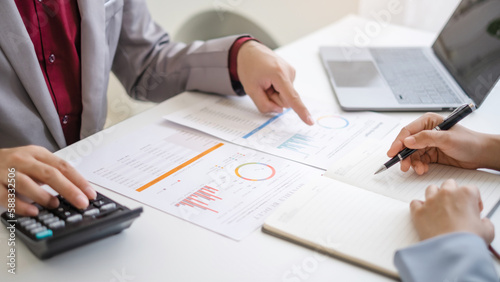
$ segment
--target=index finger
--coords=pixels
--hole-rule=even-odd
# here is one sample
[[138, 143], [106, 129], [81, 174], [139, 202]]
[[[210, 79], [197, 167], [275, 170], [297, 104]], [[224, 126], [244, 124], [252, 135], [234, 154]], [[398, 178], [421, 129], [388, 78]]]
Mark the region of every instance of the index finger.
[[72, 166], [64, 160], [59, 158], [46, 150], [34, 150], [34, 155], [35, 159], [43, 163], [55, 168], [67, 179], [74, 185], [78, 188], [90, 199], [95, 199], [97, 195], [94, 189], [90, 185], [86, 179]]
[[418, 118], [414, 121], [404, 127], [403, 127], [388, 151], [387, 154], [389, 157], [393, 157], [400, 151], [405, 148], [403, 141], [408, 137], [424, 130], [428, 130], [432, 129], [436, 126], [443, 121], [443, 117], [437, 114], [433, 113], [426, 113]]
[[291, 82], [285, 79], [281, 78], [273, 83], [275, 90], [282, 95], [282, 99], [292, 108], [305, 123], [309, 125], [313, 125], [314, 123], [313, 119], [312, 119], [311, 115], [306, 107], [303, 103], [299, 95], [294, 88]]

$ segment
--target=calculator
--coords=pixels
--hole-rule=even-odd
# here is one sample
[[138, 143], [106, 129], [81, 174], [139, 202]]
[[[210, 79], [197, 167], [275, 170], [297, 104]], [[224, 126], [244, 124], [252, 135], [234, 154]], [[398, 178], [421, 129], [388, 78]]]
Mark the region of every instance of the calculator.
[[18, 238], [25, 243], [32, 253], [41, 259], [45, 259], [66, 251], [111, 235], [116, 234], [129, 227], [132, 223], [143, 211], [142, 207], [131, 210], [127, 207], [123, 206], [99, 193], [98, 192], [95, 200], [90, 200], [89, 206], [83, 210], [78, 209], [74, 207], [65, 199], [61, 196], [57, 196], [60, 202], [59, 208], [53, 209], [47, 209], [37, 204], [33, 204], [39, 209], [39, 214], [34, 217], [27, 217], [19, 216], [6, 212], [1, 215], [2, 222], [8, 227], [15, 226], [16, 239]]

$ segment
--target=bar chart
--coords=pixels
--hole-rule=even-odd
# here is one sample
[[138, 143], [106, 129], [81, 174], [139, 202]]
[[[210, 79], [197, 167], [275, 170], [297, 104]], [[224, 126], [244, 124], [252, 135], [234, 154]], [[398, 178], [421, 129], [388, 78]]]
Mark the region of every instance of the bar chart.
[[293, 151], [301, 154], [308, 155], [310, 154], [312, 148], [318, 148], [312, 144], [314, 140], [310, 137], [305, 135], [299, 134], [294, 134], [293, 136], [288, 139], [283, 143], [276, 148], [281, 149], [285, 149]]
[[177, 204], [178, 207], [182, 205], [194, 208], [198, 208], [218, 213], [218, 211], [208, 207], [211, 201], [221, 200], [223, 199], [215, 195], [217, 191], [218, 193], [218, 189], [213, 188], [209, 186], [204, 186]]

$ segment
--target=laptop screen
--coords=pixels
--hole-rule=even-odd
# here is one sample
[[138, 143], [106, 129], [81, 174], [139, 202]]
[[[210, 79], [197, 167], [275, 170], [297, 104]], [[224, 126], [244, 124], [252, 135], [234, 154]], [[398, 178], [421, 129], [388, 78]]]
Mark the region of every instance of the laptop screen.
[[481, 104], [494, 86], [500, 75], [500, 0], [484, 0], [480, 1], [462, 0], [448, 22], [443, 29], [432, 47], [435, 53], [462, 88], [467, 95], [474, 101], [477, 106]]

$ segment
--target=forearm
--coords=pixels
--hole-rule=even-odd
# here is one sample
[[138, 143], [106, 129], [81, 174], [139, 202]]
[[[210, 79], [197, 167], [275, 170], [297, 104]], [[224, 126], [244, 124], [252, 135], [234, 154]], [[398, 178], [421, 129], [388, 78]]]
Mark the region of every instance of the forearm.
[[481, 134], [481, 137], [484, 141], [484, 149], [482, 150], [481, 163], [481, 167], [484, 168], [492, 169], [500, 171], [500, 135], [486, 134]]
[[188, 45], [170, 42], [159, 48], [158, 52], [150, 62], [136, 63], [144, 66], [144, 72], [140, 74], [128, 90], [131, 96], [137, 99], [159, 102], [164, 100], [184, 91], [188, 91], [193, 90], [228, 95], [236, 95], [231, 83], [229, 72], [229, 67], [227, 61], [229, 49], [232, 43], [236, 40], [237, 36], [232, 36], [203, 42], [196, 41]]
[[167, 33], [153, 21], [147, 9], [145, 1], [125, 1], [120, 37], [114, 58], [112, 69], [129, 94], [136, 99], [158, 102], [166, 99], [174, 95], [187, 90], [197, 90], [208, 92], [231, 95], [236, 95], [231, 83], [229, 72], [228, 57], [230, 47], [239, 36], [228, 37], [204, 41], [196, 41], [188, 45], [171, 41]]

